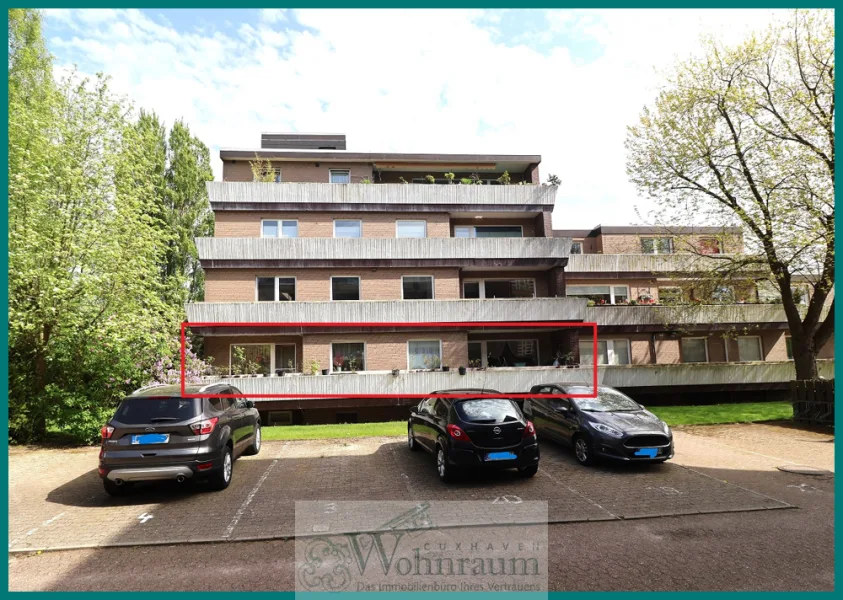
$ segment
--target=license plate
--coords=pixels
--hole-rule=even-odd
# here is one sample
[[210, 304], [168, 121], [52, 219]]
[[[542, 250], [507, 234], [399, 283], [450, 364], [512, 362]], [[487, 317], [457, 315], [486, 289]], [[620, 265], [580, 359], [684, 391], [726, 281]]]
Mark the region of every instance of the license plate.
[[658, 452], [658, 448], [641, 448], [635, 452], [635, 456], [639, 456], [653, 458], [657, 456]]
[[169, 440], [169, 434], [143, 434], [139, 435], [133, 435], [131, 439], [132, 444], [142, 445], [167, 443]]
[[517, 458], [516, 454], [511, 452], [495, 452], [486, 454], [486, 461], [507, 460], [512, 460]]

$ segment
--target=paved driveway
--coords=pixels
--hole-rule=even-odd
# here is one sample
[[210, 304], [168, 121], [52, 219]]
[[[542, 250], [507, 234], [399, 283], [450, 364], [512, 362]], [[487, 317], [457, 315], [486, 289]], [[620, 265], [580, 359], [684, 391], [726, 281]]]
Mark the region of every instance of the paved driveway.
[[[390, 438], [265, 443], [259, 456], [240, 459], [235, 465], [233, 484], [224, 492], [212, 492], [201, 486], [156, 485], [138, 489], [126, 498], [115, 499], [105, 495], [95, 471], [97, 450], [13, 452], [10, 457], [10, 552], [71, 548], [286, 538], [295, 534], [295, 501], [468, 500], [495, 504], [539, 500], [548, 502], [548, 520], [553, 523], [623, 520], [694, 514], [793, 509], [793, 504], [775, 496], [710, 474], [711, 467], [724, 467], [724, 455], [736, 456], [721, 440], [677, 432], [677, 460], [658, 465], [626, 465], [585, 468], [578, 465], [569, 451], [552, 444], [543, 444], [540, 473], [528, 480], [512, 472], [473, 473], [460, 482], [446, 485], [438, 480], [430, 455], [410, 452], [402, 439]], [[758, 453], [744, 455], [755, 469], [759, 461], [776, 461]]]

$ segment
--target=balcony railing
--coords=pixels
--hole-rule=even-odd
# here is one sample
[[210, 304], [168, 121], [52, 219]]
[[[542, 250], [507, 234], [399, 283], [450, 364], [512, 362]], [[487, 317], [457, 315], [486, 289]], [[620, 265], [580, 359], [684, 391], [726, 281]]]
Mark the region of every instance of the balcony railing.
[[400, 323], [550, 321], [581, 321], [585, 312], [586, 300], [577, 298], [530, 298], [526, 299], [462, 300], [418, 300], [307, 302], [202, 303], [191, 303], [186, 306], [188, 321], [208, 323], [271, 323], [285, 322], [330, 323]]
[[[344, 394], [386, 394], [398, 396], [409, 394], [426, 394], [436, 390], [467, 388], [486, 388], [508, 393], [527, 393], [533, 385], [556, 383], [578, 384], [591, 387], [593, 380], [593, 367], [565, 368], [536, 367], [532, 368], [503, 368], [480, 370], [469, 370], [462, 376], [454, 369], [448, 372], [400, 372], [396, 377], [390, 373], [359, 373], [273, 377], [210, 378], [207, 381], [228, 381], [245, 394], [274, 394], [297, 395], [317, 397]], [[604, 366], [598, 367], [598, 384], [619, 388], [684, 388], [700, 386], [739, 386], [750, 389], [754, 385], [768, 387], [772, 384], [787, 385], [795, 376], [794, 364], [790, 362], [724, 363], [657, 365]], [[820, 375], [831, 379], [834, 374], [834, 360], [820, 360], [818, 366]]]
[[211, 204], [214, 210], [240, 210], [244, 208], [266, 208], [275, 205], [298, 205], [302, 208], [310, 208], [316, 204], [340, 206], [345, 205], [440, 205], [444, 207], [459, 205], [496, 206], [506, 210], [534, 210], [538, 207], [552, 207], [555, 202], [557, 187], [544, 185], [516, 185], [482, 186], [477, 185], [367, 184], [221, 182], [207, 182], [207, 187]]
[[566, 271], [572, 274], [577, 273], [598, 273], [617, 274], [621, 276], [628, 276], [634, 273], [678, 273], [708, 272], [720, 265], [726, 264], [722, 258], [684, 254], [656, 255], [640, 254], [576, 254], [570, 256]]
[[[395, 261], [459, 261], [461, 265], [471, 264], [471, 261], [503, 261], [500, 266], [507, 266], [513, 261], [534, 266], [554, 266], [563, 262], [570, 246], [569, 238], [328, 238], [196, 238], [196, 246], [201, 261], [281, 261], [288, 264], [297, 261], [326, 261], [334, 264], [340, 261], [362, 261], [366, 260]], [[210, 262], [208, 266], [221, 266]]]
[[585, 320], [597, 322], [598, 326], [661, 325], [665, 326], [695, 324], [722, 324], [726, 325], [750, 323], [754, 324], [777, 323], [786, 323], [787, 319], [781, 305], [769, 304], [735, 304], [713, 305], [689, 305], [671, 306], [627, 306], [611, 305], [587, 307], [585, 311]]

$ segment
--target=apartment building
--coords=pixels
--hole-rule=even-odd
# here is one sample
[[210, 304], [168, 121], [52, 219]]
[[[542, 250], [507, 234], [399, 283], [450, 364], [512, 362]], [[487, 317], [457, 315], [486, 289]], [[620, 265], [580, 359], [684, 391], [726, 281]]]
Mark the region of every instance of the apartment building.
[[[764, 393], [783, 389], [790, 377], [783, 312], [775, 305], [739, 304], [726, 294], [710, 305], [680, 305], [675, 301], [693, 293], [676, 284], [676, 274], [688, 269], [681, 246], [692, 238], [639, 228], [599, 227], [590, 231], [552, 231], [551, 220], [557, 188], [539, 183], [540, 155], [370, 153], [349, 151], [343, 134], [263, 134], [260, 149], [222, 149], [223, 181], [207, 184], [216, 222], [215, 237], [196, 240], [206, 279], [205, 301], [186, 307], [193, 331], [203, 336], [205, 354], [213, 358], [219, 376], [248, 394], [293, 396], [259, 400], [266, 422], [326, 422], [403, 418], [412, 400], [403, 396], [441, 389], [484, 387], [513, 393], [547, 381], [592, 382], [594, 347], [589, 327], [545, 327], [545, 322], [599, 323], [597, 376], [603, 382], [643, 396], [677, 398], [677, 385], [692, 393]], [[741, 231], [711, 232], [700, 229], [696, 244], [706, 252], [741, 252]], [[253, 167], [259, 158], [262, 172], [257, 183]], [[339, 393], [357, 395], [352, 399], [331, 398]], [[302, 323], [294, 327], [277, 327], [273, 323]]]

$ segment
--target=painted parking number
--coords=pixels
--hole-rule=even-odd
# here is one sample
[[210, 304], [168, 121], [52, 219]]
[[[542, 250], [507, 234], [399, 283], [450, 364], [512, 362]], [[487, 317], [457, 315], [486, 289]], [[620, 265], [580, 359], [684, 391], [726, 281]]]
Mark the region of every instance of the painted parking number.
[[518, 504], [522, 503], [522, 499], [516, 495], [503, 495], [505, 496], [500, 496], [493, 500], [493, 504], [505, 503], [514, 504]]

